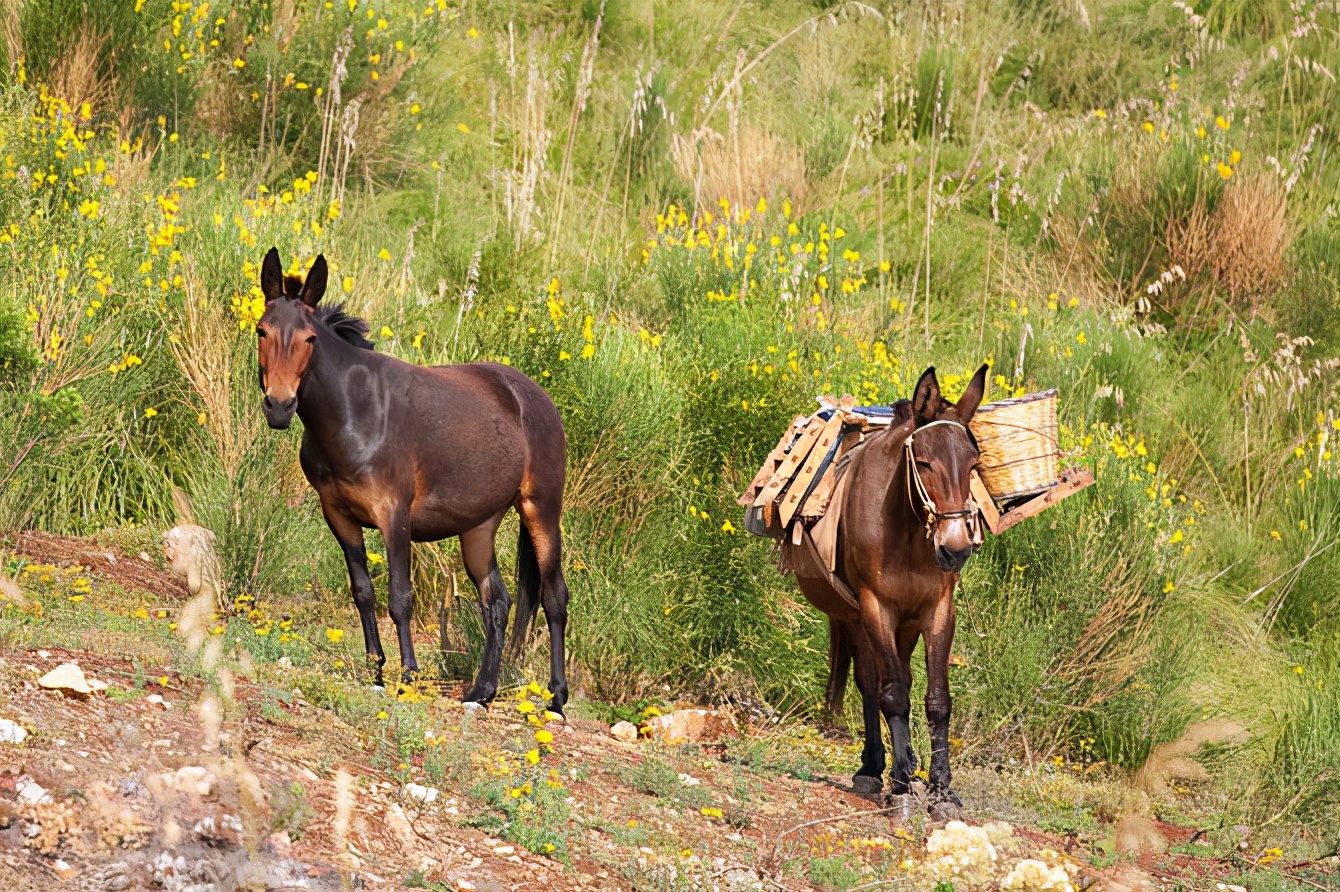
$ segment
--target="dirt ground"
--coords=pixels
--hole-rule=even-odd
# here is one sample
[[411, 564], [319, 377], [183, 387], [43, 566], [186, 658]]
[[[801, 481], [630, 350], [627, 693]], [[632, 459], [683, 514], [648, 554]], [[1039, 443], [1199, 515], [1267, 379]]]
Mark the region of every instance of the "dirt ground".
[[[22, 743], [0, 743], [0, 889], [201, 892], [426, 888], [436, 890], [757, 889], [932, 888], [926, 838], [939, 828], [915, 802], [908, 821], [851, 792], [842, 765], [852, 757], [851, 741], [751, 725], [742, 717], [724, 716], [716, 733], [693, 743], [622, 742], [577, 707], [566, 721], [540, 719], [526, 690], [502, 697], [487, 713], [423, 691], [404, 702], [359, 683], [357, 675], [295, 665], [287, 656], [264, 662], [239, 649], [215, 674], [198, 670], [155, 622], [169, 610], [133, 606], [181, 601], [185, 591], [147, 555], [124, 555], [88, 542], [27, 534], [0, 539], [0, 567], [35, 567], [3, 601], [6, 636], [0, 639], [0, 715], [28, 733]], [[1075, 889], [1227, 889], [1247, 862], [1197, 829], [1146, 819], [1131, 826], [1157, 839], [1143, 854], [1108, 858], [1102, 842], [1116, 831], [1048, 832], [1028, 823], [1030, 812], [1010, 799], [1017, 780], [1005, 770], [962, 768], [957, 775], [969, 825], [993, 823], [992, 889], [1020, 858], [1064, 866]], [[43, 689], [38, 679], [70, 661], [109, 687], [89, 695]], [[1330, 888], [1329, 864], [1294, 864], [1305, 883], [1264, 888]], [[131, 626], [90, 614], [83, 593]]]

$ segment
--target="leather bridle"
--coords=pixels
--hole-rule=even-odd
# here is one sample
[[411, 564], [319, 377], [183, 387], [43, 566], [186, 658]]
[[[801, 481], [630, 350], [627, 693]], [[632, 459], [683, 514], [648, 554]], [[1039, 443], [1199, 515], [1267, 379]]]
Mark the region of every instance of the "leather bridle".
[[982, 543], [979, 517], [980, 507], [970, 493], [962, 509], [957, 511], [941, 511], [931, 497], [925, 486], [917, 467], [913, 446], [916, 433], [938, 425], [947, 425], [957, 427], [967, 433], [967, 428], [961, 422], [950, 419], [940, 419], [928, 423], [907, 436], [904, 446], [907, 471], [907, 487], [909, 502], [915, 510], [919, 499], [926, 514], [925, 525], [925, 534], [928, 539], [934, 534], [941, 520], [961, 518], [966, 520], [970, 529], [970, 539], [975, 547]]

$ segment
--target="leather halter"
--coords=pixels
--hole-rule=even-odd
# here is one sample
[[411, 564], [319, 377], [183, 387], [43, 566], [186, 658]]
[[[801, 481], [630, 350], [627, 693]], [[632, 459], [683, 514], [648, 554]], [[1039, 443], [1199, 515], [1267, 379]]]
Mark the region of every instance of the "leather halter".
[[926, 514], [925, 535], [929, 539], [937, 529], [941, 520], [963, 518], [969, 523], [971, 540], [975, 546], [981, 544], [981, 534], [977, 519], [981, 509], [971, 494], [960, 511], [941, 511], [930, 496], [917, 468], [913, 445], [915, 433], [939, 425], [950, 425], [968, 431], [961, 422], [950, 419], [941, 419], [929, 422], [908, 435], [904, 444], [907, 473], [907, 486], [909, 502], [915, 511], [918, 497]]

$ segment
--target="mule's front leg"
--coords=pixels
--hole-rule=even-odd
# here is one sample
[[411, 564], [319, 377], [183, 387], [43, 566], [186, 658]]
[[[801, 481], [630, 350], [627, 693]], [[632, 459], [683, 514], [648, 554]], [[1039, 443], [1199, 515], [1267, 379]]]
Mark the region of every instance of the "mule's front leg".
[[953, 581], [948, 581], [933, 614], [929, 628], [924, 633], [927, 674], [927, 690], [925, 706], [931, 741], [931, 757], [929, 771], [929, 785], [934, 798], [955, 808], [961, 807], [961, 801], [951, 788], [951, 771], [949, 761], [949, 729], [952, 701], [949, 689], [948, 669], [955, 626], [955, 607], [953, 599]]
[[405, 685], [412, 683], [419, 670], [413, 647], [411, 623], [413, 600], [410, 572], [411, 539], [408, 519], [396, 518], [382, 530], [387, 550], [387, 561], [389, 577], [388, 602], [389, 613], [396, 628], [402, 664], [401, 683]]
[[380, 640], [375, 611], [376, 605], [375, 591], [368, 571], [363, 529], [360, 525], [337, 514], [326, 512], [326, 519], [341, 548], [346, 561], [352, 597], [359, 615], [365, 642], [366, 657], [374, 665], [374, 684], [378, 687], [383, 686], [383, 671], [385, 656]]
[[899, 796], [910, 793], [910, 785], [915, 768], [910, 757], [910, 679], [904, 672], [894, 634], [895, 624], [885, 607], [871, 591], [862, 591], [860, 598], [861, 623], [867, 637], [868, 651], [876, 670], [877, 696], [880, 711], [890, 729], [893, 764], [890, 780], [890, 795]]

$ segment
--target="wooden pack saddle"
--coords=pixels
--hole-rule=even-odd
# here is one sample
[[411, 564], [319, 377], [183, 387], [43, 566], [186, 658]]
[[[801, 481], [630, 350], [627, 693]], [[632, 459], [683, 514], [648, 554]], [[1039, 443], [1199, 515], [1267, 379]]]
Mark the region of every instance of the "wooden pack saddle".
[[[840, 398], [820, 397], [820, 409], [812, 415], [797, 416], [764, 462], [748, 489], [736, 501], [745, 508], [744, 526], [749, 533], [814, 548], [814, 558], [831, 573], [835, 569], [838, 520], [845, 497], [845, 470], [853, 455], [872, 433], [888, 429], [895, 417], [890, 406], [859, 406], [851, 395]], [[998, 534], [1094, 483], [1092, 472], [1082, 466], [1056, 471], [1056, 431], [1053, 407], [1049, 429], [1042, 424], [1043, 439], [1049, 446], [1044, 481], [1025, 492], [998, 483], [994, 491], [975, 470], [971, 483], [973, 495], [992, 534]], [[975, 418], [972, 428], [984, 446], [983, 467], [987, 472], [1018, 466], [1018, 431], [1035, 434], [1037, 425], [1027, 422], [1011, 431], [1012, 440], [1001, 450], [988, 443], [987, 423]], [[976, 414], [984, 419], [1044, 399], [1055, 402], [1055, 390], [1019, 399], [1006, 400], [981, 407]], [[1022, 461], [1037, 464], [1030, 455]]]

